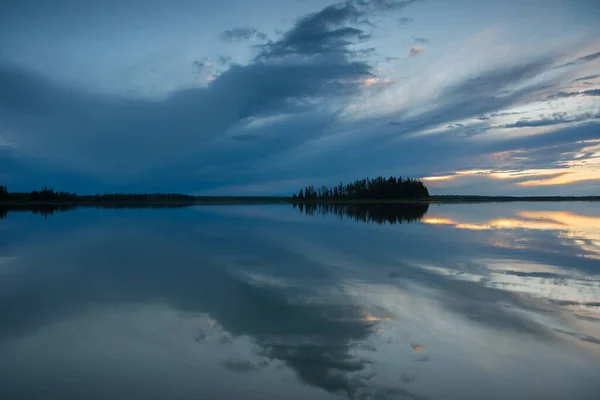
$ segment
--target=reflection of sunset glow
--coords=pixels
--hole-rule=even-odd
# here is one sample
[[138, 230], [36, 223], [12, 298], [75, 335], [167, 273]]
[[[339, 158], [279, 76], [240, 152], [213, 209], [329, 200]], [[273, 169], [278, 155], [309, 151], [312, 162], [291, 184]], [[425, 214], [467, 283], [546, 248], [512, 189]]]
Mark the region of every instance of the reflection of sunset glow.
[[594, 253], [587, 257], [600, 258], [600, 217], [586, 216], [576, 214], [568, 212], [554, 211], [522, 211], [517, 213], [517, 218], [512, 218], [494, 219], [486, 222], [478, 223], [464, 223], [447, 218], [440, 218], [436, 217], [424, 218], [422, 222], [435, 225], [447, 225], [459, 229], [479, 231], [484, 230], [502, 230], [525, 229], [531, 230], [554, 231], [560, 232], [560, 237], [573, 240], [574, 244], [588, 253]]

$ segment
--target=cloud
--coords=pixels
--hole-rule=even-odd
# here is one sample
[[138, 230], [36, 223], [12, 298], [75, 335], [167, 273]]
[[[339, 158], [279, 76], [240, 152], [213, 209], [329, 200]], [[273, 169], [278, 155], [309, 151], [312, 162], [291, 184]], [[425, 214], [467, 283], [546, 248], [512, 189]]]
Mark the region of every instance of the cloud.
[[550, 96], [547, 97], [546, 100], [558, 99], [559, 98], [565, 98], [581, 96], [600, 96], [600, 89], [589, 89], [591, 90], [587, 90], [576, 92], [559, 92]]
[[[2, 139], [15, 144], [10, 157], [45, 166], [44, 170], [56, 169], [114, 182], [144, 181], [158, 172], [176, 174], [177, 166], [205, 165], [204, 160], [213, 158], [214, 152], [204, 149], [207, 142], [255, 118], [304, 113], [317, 109], [330, 112], [330, 117], [363, 87], [362, 83], [373, 74], [371, 65], [363, 60], [355, 60], [355, 56], [363, 56], [373, 49], [356, 47], [371, 36], [356, 26], [373, 26], [369, 19], [376, 14], [405, 8], [412, 1], [364, 1], [360, 0], [332, 5], [302, 18], [283, 34], [280, 40], [261, 45], [257, 57], [245, 65], [234, 65], [228, 57], [218, 58], [221, 64], [230, 66], [227, 71], [207, 75], [205, 86], [176, 91], [161, 99], [144, 99], [96, 94], [63, 85], [27, 70], [0, 62], [0, 116], [6, 129]], [[256, 28], [239, 28], [226, 31], [220, 36], [227, 41], [237, 41], [260, 36]], [[275, 147], [284, 148], [321, 132], [317, 131], [273, 143]], [[191, 64], [198, 69], [206, 70], [208, 63], [202, 59]], [[261, 152], [272, 148], [261, 141]]]
[[389, 0], [354, 0], [330, 5], [315, 13], [310, 14], [300, 19], [289, 31], [285, 32], [280, 40], [259, 46], [261, 52], [257, 59], [266, 59], [294, 55], [311, 56], [327, 54], [334, 54], [348, 56], [363, 54], [372, 51], [371, 49], [351, 49], [351, 47], [358, 45], [372, 36], [356, 26], [375, 26], [369, 18], [380, 13], [400, 10], [414, 3], [414, 0], [401, 1]]
[[353, 53], [348, 47], [359, 42], [368, 39], [369, 35], [362, 30], [348, 25], [365, 23], [368, 14], [361, 5], [350, 2], [346, 2], [326, 7], [320, 11], [301, 18], [292, 29], [284, 33], [280, 40], [260, 46], [261, 52], [256, 59], [266, 59], [294, 54], [308, 56], [328, 54], [337, 54], [345, 56]]
[[[307, 110], [308, 98], [324, 99], [348, 95], [359, 89], [362, 81], [371, 74], [369, 65], [363, 62], [355, 62], [339, 56], [279, 62], [257, 62], [244, 66], [235, 65], [219, 75], [205, 88], [190, 89], [174, 93], [162, 100], [129, 99], [91, 94], [63, 87], [33, 74], [8, 66], [0, 66], [0, 81], [4, 89], [0, 95], [0, 114], [18, 135], [9, 134], [8, 138], [16, 142], [22, 155], [73, 167], [82, 171], [128, 171], [134, 173], [173, 157], [184, 155], [208, 138], [220, 134], [240, 121], [253, 116], [266, 116], [282, 112], [291, 113]], [[165, 138], [167, 131], [171, 140]]]
[[358, 0], [357, 3], [363, 5], [365, 5], [372, 10], [377, 11], [394, 11], [401, 10], [414, 3], [420, 0], [362, 0]]
[[[528, 106], [541, 88], [549, 88], [540, 98], [557, 92], [547, 84], [559, 84], [584, 74], [580, 71], [563, 71], [560, 80], [550, 73], [562, 51], [530, 53], [507, 57], [494, 56], [502, 46], [477, 43], [473, 46], [457, 45], [457, 49], [477, 49], [477, 62], [453, 52], [430, 54], [432, 65], [392, 77], [365, 53], [380, 39], [370, 41], [371, 34], [377, 36], [376, 25], [388, 10], [401, 9], [411, 2], [352, 1], [336, 4], [299, 18], [285, 31], [262, 44], [244, 44], [255, 58], [232, 52], [236, 65], [229, 56], [210, 55], [218, 72], [207, 81], [206, 58], [197, 58], [196, 68], [205, 68], [202, 74], [195, 73], [195, 86], [156, 100], [99, 95], [63, 85], [35, 73], [5, 65], [1, 68], [0, 119], [0, 140], [13, 145], [4, 158], [36, 171], [39, 180], [47, 170], [77, 175], [77, 183], [102, 178], [102, 185], [127, 182], [138, 185], [170, 185], [171, 189], [197, 191], [252, 190], [269, 184], [270, 193], [288, 193], [288, 183], [300, 180], [329, 183], [359, 175], [398, 171], [400, 154], [402, 174], [425, 175], [443, 169], [472, 153], [479, 163], [489, 149], [469, 143], [471, 138], [490, 135], [499, 144], [513, 143], [513, 136], [536, 129], [540, 145], [548, 136], [543, 128], [559, 129], [560, 119], [539, 117], [538, 111], [528, 111], [520, 119], [505, 118], [514, 107], [546, 107], [539, 104]], [[242, 28], [227, 36], [231, 39], [257, 36], [256, 28]], [[419, 161], [423, 152], [436, 156], [436, 165]], [[48, 173], [49, 184], [66, 181]], [[502, 132], [501, 125], [516, 124], [511, 132]], [[8, 174], [18, 176], [24, 168], [7, 169]], [[435, 135], [435, 144], [416, 136]], [[566, 124], [586, 122], [563, 117]], [[386, 85], [364, 85], [368, 82], [386, 82]], [[580, 102], [592, 100], [590, 91]], [[188, 71], [193, 59], [184, 60]], [[399, 17], [391, 14], [392, 22]]]
[[419, 43], [426, 44], [430, 42], [429, 40], [423, 37], [413, 37], [413, 40], [417, 43]]
[[578, 78], [573, 80], [573, 82], [584, 81], [588, 80], [592, 80], [600, 77], [600, 74], [596, 74], [594, 75], [590, 75]]
[[197, 60], [195, 60], [192, 64], [194, 67], [201, 71], [206, 67], [209, 66], [206, 62]]
[[423, 52], [423, 48], [419, 46], [414, 46], [410, 48], [409, 53], [409, 57], [414, 57], [418, 56]]
[[592, 61], [596, 60], [596, 59], [600, 58], [600, 52], [596, 52], [598, 53], [592, 53], [585, 56], [580, 57], [572, 61], [560, 65], [554, 68], [556, 68], [556, 69], [570, 66], [579, 65]]
[[233, 29], [227, 30], [220, 34], [220, 38], [225, 41], [231, 43], [245, 41], [255, 38], [262, 40], [264, 40], [268, 37], [265, 33], [261, 32], [254, 28], [237, 28]]
[[219, 56], [218, 61], [219, 59], [220, 64], [225, 65], [227, 65], [231, 63], [232, 57], [230, 56]]
[[[534, 149], [554, 143], [562, 143], [594, 137], [594, 128], [587, 125], [576, 130], [556, 129], [555, 135], [543, 130], [544, 126], [517, 128], [526, 130], [539, 129], [540, 133], [527, 139], [518, 137], [521, 133], [501, 137], [499, 126], [507, 120], [495, 126], [492, 119], [508, 117], [525, 113], [530, 115], [532, 111], [522, 111], [521, 106], [529, 101], [534, 101], [536, 92], [554, 82], [546, 77], [545, 72], [551, 69], [556, 59], [552, 53], [526, 62], [508, 63], [483, 69], [476, 74], [469, 74], [460, 79], [456, 79], [437, 90], [435, 100], [427, 102], [427, 107], [423, 108], [413, 101], [404, 108], [372, 117], [357, 117], [347, 122], [337, 119], [334, 130], [328, 130], [327, 138], [319, 138], [321, 134], [313, 136], [304, 142], [300, 139], [288, 149], [283, 145], [275, 154], [270, 150], [262, 152], [259, 145], [254, 148], [256, 161], [252, 164], [253, 174], [243, 179], [259, 180], [258, 175], [269, 181], [276, 181], [283, 176], [290, 178], [308, 177], [309, 181], [320, 185], [353, 178], [357, 174], [393, 174], [397, 169], [396, 157], [403, 157], [403, 174], [418, 176], [433, 168], [455, 167], [458, 160], [463, 160], [468, 170], [481, 163], [487, 167], [495, 163], [487, 154], [497, 151], [506, 151], [521, 147]], [[482, 178], [480, 183], [476, 182], [463, 186], [491, 194], [523, 192], [536, 193], [530, 188], [523, 190], [514, 187], [507, 181], [500, 189], [498, 183], [488, 186], [482, 183], [489, 180]], [[468, 136], [487, 135], [491, 128], [499, 132], [492, 132], [498, 140], [468, 141]], [[538, 161], [550, 165], [561, 156], [548, 154], [547, 158]], [[435, 165], [425, 162], [420, 155], [424, 152], [436, 159]], [[433, 129], [439, 129], [434, 141], [429, 133], [420, 136], [420, 132], [427, 132]], [[484, 115], [488, 119], [478, 124], [468, 121]], [[302, 165], [302, 174], [298, 173], [298, 165]], [[503, 91], [507, 92], [501, 96], [493, 95]], [[533, 157], [526, 162], [535, 164]], [[583, 117], [577, 123], [586, 122]], [[274, 167], [278, 173], [272, 173]], [[379, 161], [373, 162], [374, 157]]]
[[405, 25], [410, 24], [416, 21], [412, 18], [408, 17], [402, 17], [398, 19], [399, 24], [401, 25]]
[[248, 360], [230, 359], [226, 359], [223, 363], [224, 368], [230, 371], [239, 373], [248, 372], [254, 372], [260, 369], [257, 365]]
[[584, 113], [576, 115], [569, 115], [566, 113], [555, 113], [551, 116], [546, 118], [535, 120], [520, 120], [513, 123], [500, 125], [503, 128], [513, 128], [530, 127], [549, 126], [553, 125], [592, 120], [596, 119], [600, 119], [600, 112], [596, 113]]
[[408, 383], [412, 382], [416, 380], [416, 376], [412, 374], [409, 374], [405, 372], [401, 374], [400, 380], [404, 383]]

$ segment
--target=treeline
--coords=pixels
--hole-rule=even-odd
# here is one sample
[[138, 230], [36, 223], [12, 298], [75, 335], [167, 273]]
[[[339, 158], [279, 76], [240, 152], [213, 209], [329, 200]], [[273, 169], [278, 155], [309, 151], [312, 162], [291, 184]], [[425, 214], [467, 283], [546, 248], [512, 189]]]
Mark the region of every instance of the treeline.
[[35, 190], [31, 192], [9, 192], [6, 186], [0, 184], [0, 201], [15, 202], [112, 202], [114, 203], [119, 202], [190, 202], [195, 200], [194, 196], [182, 194], [163, 194], [159, 193], [153, 194], [107, 194], [85, 195], [79, 195], [75, 193], [56, 191], [50, 188], [45, 187], [40, 190]]
[[394, 177], [386, 178], [381, 176], [373, 179], [368, 178], [357, 180], [348, 184], [341, 183], [332, 187], [323, 186], [317, 189], [312, 185], [306, 187], [300, 190], [298, 194], [293, 195], [293, 200], [315, 200], [356, 199], [367, 200], [390, 199], [419, 199], [429, 197], [429, 192], [423, 182], [417, 179]]
[[332, 214], [336, 215], [341, 219], [353, 219], [357, 221], [366, 223], [389, 224], [398, 224], [414, 222], [422, 219], [427, 212], [429, 207], [428, 203], [420, 202], [402, 204], [392, 203], [367, 203], [351, 204], [329, 203], [305, 203], [293, 204], [294, 208], [298, 207], [301, 213], [312, 216], [317, 215], [325, 215]]

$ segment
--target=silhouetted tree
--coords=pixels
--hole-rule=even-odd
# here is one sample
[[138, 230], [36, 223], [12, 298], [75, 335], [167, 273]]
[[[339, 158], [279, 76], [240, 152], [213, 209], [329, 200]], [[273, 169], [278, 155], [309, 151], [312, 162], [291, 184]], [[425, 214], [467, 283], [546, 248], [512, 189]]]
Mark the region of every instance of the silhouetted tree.
[[393, 177], [385, 178], [381, 176], [373, 179], [368, 178], [357, 180], [351, 183], [344, 185], [341, 183], [333, 187], [323, 186], [316, 190], [313, 185], [307, 186], [302, 190], [301, 188], [298, 198], [307, 200], [326, 199], [362, 199], [366, 200], [385, 199], [417, 199], [429, 197], [429, 193], [422, 181], [416, 179], [406, 178], [407, 179]]
[[149, 203], [182, 202], [193, 202], [196, 197], [183, 194], [164, 194], [160, 193], [150, 194], [113, 194], [77, 195], [76, 193], [62, 192], [58, 192], [46, 186], [41, 190], [35, 190], [31, 192], [8, 192], [5, 186], [0, 186], [0, 200], [6, 200], [14, 202], [44, 203], [87, 202], [126, 202]]

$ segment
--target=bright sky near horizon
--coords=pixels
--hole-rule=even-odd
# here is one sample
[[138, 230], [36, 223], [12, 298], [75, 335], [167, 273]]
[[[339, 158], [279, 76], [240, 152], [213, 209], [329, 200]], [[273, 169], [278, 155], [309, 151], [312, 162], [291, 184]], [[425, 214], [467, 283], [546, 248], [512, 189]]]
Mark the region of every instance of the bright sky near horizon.
[[44, 185], [76, 192], [137, 191], [164, 191], [222, 195], [290, 194], [306, 184], [334, 184], [366, 176], [389, 175], [423, 178], [433, 193], [564, 195], [600, 194], [600, 5], [596, 0], [518, 0], [496, 1], [456, 0], [353, 0], [337, 3], [319, 0], [171, 0], [94, 0], [3, 0], [0, 4], [0, 182], [13, 190], [31, 190]]

